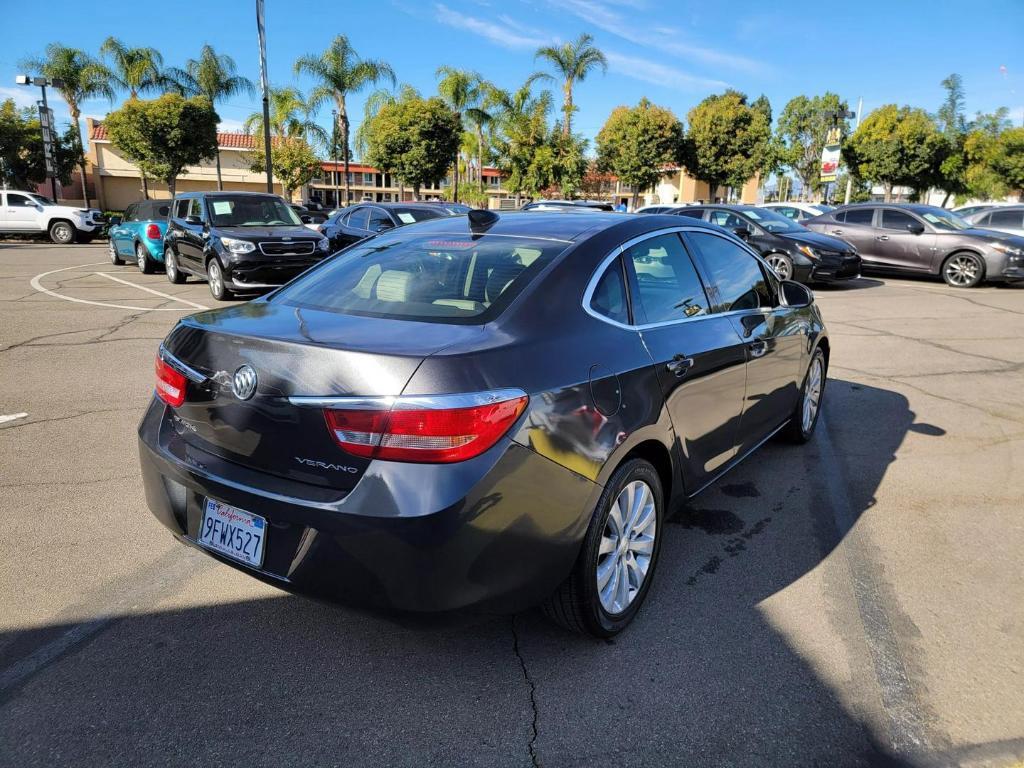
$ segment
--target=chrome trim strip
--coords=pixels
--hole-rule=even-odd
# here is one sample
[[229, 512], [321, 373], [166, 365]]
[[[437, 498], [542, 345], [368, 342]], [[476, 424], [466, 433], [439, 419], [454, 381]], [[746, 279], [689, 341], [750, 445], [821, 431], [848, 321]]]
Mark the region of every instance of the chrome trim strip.
[[240, 290], [255, 289], [276, 288], [281, 287], [284, 283], [273, 284], [257, 283], [249, 283], [231, 278], [231, 286]]
[[[763, 308], [712, 313], [699, 316], [639, 325], [624, 324], [607, 317], [593, 310], [590, 305], [598, 283], [608, 266], [628, 248], [643, 241], [654, 237], [677, 232], [695, 232], [711, 234], [735, 245], [740, 245], [759, 261], [771, 276], [775, 273], [762, 257], [745, 244], [724, 233], [715, 231], [705, 227], [679, 226], [651, 231], [625, 242], [612, 251], [597, 267], [591, 277], [583, 296], [582, 307], [586, 313], [600, 321], [625, 330], [640, 331], [665, 327], [715, 318], [756, 313], [768, 314], [778, 308]], [[699, 265], [695, 263], [694, 267], [699, 273]]]
[[161, 344], [158, 353], [162, 360], [196, 383], [203, 383], [209, 378], [181, 361], [169, 352], [163, 344]]
[[[263, 241], [258, 244], [260, 252], [265, 255], [274, 256], [301, 256], [314, 254], [316, 250], [316, 245], [315, 241], [299, 240], [289, 242], [281, 241]], [[264, 249], [264, 245], [268, 245], [295, 252], [286, 252], [269, 253]], [[297, 247], [304, 247], [309, 246], [309, 253], [296, 250]]]
[[429, 394], [373, 397], [347, 396], [291, 396], [287, 398], [289, 404], [300, 407], [329, 408], [341, 408], [353, 410], [412, 410], [419, 409], [439, 410], [474, 407], [528, 396], [525, 391], [515, 388], [504, 388], [484, 392], [430, 395]]

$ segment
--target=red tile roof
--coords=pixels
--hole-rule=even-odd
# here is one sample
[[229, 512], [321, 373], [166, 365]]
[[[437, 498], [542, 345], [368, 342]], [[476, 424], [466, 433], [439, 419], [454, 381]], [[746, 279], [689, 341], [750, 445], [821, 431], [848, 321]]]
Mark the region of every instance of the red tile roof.
[[[217, 132], [218, 145], [222, 147], [244, 149], [254, 149], [256, 146], [254, 136], [242, 133], [224, 132]], [[93, 123], [90, 140], [107, 141], [109, 138], [106, 128], [102, 123]]]

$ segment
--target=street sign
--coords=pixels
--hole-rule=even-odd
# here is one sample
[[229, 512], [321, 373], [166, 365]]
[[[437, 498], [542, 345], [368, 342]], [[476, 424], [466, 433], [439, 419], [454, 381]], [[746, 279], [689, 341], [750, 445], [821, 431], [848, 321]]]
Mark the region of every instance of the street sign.
[[53, 112], [41, 103], [38, 108], [43, 140], [43, 152], [47, 177], [52, 178], [56, 176], [56, 169], [54, 159], [54, 134], [53, 130], [54, 122]]
[[823, 147], [821, 162], [821, 176], [820, 178], [822, 183], [834, 182], [837, 178], [840, 159], [840, 144], [831, 144]]

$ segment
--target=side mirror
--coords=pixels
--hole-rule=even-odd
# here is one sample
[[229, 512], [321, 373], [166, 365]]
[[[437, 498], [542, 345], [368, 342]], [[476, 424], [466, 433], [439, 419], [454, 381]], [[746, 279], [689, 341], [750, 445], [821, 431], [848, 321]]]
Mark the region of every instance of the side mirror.
[[120, 215], [111, 215], [108, 220], [108, 224], [111, 226], [116, 226], [123, 222], [123, 217]]
[[303, 224], [307, 224], [312, 223], [312, 217], [308, 215], [302, 215], [301, 214], [300, 219]]
[[915, 235], [919, 235], [925, 232], [925, 228], [921, 223], [917, 222], [913, 222], [907, 225], [907, 230], [911, 233]]
[[814, 301], [814, 297], [813, 292], [803, 284], [789, 280], [781, 281], [781, 292], [783, 301], [786, 306], [793, 308], [802, 308], [810, 306]]
[[742, 239], [746, 239], [753, 234], [752, 229], [746, 225], [734, 227], [733, 231], [736, 235]]
[[203, 223], [201, 217], [193, 215], [185, 217], [185, 223], [192, 225], [200, 225]]

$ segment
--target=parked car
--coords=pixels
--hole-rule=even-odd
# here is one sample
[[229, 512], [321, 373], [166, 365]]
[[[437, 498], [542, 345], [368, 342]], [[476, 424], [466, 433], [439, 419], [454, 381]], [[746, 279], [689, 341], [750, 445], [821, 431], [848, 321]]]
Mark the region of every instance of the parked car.
[[809, 229], [843, 238], [859, 250], [865, 269], [923, 275], [940, 275], [951, 287], [973, 287], [984, 281], [1014, 281], [1024, 279], [1024, 238], [991, 230], [976, 228], [951, 211], [938, 207], [919, 204], [865, 203], [843, 207], [805, 223]]
[[435, 218], [448, 218], [451, 214], [444, 208], [434, 204], [415, 202], [404, 203], [382, 203], [360, 204], [337, 211], [322, 224], [319, 231], [329, 239], [331, 252], [336, 251], [361, 240], [387, 230]]
[[675, 211], [695, 204], [696, 203], [674, 203], [672, 204], [655, 204], [639, 207], [633, 212], [640, 214], [670, 213]]
[[611, 202], [599, 201], [573, 200], [568, 201], [564, 200], [540, 200], [527, 203], [522, 206], [520, 210], [527, 211], [577, 210], [608, 211], [613, 211], [614, 207]]
[[429, 204], [438, 206], [442, 208], [450, 215], [462, 215], [467, 214], [474, 209], [470, 206], [464, 204], [439, 200], [433, 200], [429, 201], [424, 201]]
[[217, 300], [230, 299], [235, 292], [254, 292], [278, 287], [320, 261], [329, 253], [329, 243], [326, 237], [303, 226], [297, 215], [281, 197], [265, 193], [229, 192], [193, 192], [177, 195], [174, 200], [165, 240], [165, 271], [170, 282], [180, 284], [191, 274], [207, 281], [212, 295]]
[[782, 279], [792, 279], [802, 283], [831, 282], [860, 277], [861, 261], [856, 249], [843, 240], [814, 233], [774, 211], [747, 205], [705, 205], [689, 206], [673, 211], [674, 215], [697, 218], [725, 228], [743, 239], [765, 259]]
[[58, 205], [38, 194], [17, 190], [0, 190], [0, 234], [47, 235], [55, 244], [86, 243], [101, 233], [105, 223], [102, 212], [97, 209]]
[[119, 265], [132, 260], [144, 274], [152, 274], [164, 261], [164, 236], [166, 232], [171, 200], [144, 200], [129, 205], [122, 216], [112, 216], [108, 224], [109, 254], [112, 264]]
[[825, 325], [807, 287], [780, 280], [764, 261], [735, 236], [697, 220], [664, 216], [524, 214], [475, 211], [466, 217], [439, 219], [389, 231], [333, 257], [280, 290], [247, 304], [185, 317], [165, 338], [156, 361], [156, 394], [138, 428], [140, 461], [148, 506], [178, 539], [273, 585], [418, 613], [468, 608], [514, 611], [542, 602], [548, 615], [568, 628], [607, 638], [622, 630], [636, 614], [652, 584], [671, 504], [700, 492], [779, 431], [799, 444], [812, 438], [824, 395], [829, 348]]
[[994, 208], [1001, 207], [1014, 204], [1001, 201], [991, 202], [967, 205], [953, 208], [952, 211], [958, 215], [964, 218], [977, 212]]
[[998, 231], [1019, 236], [1024, 236], [1024, 205], [997, 207], [983, 210], [964, 217], [967, 222], [973, 227]]
[[318, 210], [311, 210], [302, 205], [294, 204], [289, 205], [296, 213], [303, 224], [310, 228], [314, 229], [328, 219], [328, 214]]
[[835, 206], [820, 203], [794, 202], [776, 202], [774, 203], [765, 203], [761, 207], [775, 212], [801, 224], [806, 220], [834, 210]]

